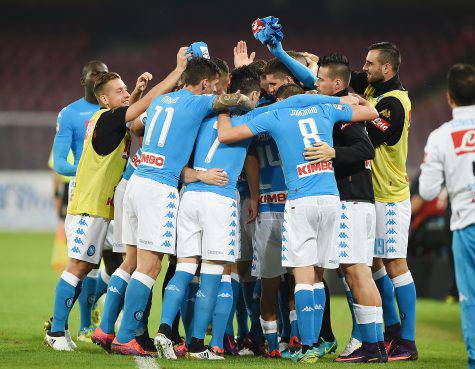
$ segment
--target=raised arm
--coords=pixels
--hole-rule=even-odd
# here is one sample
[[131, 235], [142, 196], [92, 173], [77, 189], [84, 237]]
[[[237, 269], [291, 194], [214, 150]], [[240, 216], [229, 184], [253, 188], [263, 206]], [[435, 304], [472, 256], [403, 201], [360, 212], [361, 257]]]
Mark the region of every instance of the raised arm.
[[290, 71], [295, 78], [304, 84], [305, 87], [312, 89], [315, 87], [316, 77], [311, 70], [289, 55], [287, 53], [283, 48], [280, 42], [272, 46], [269, 46], [269, 49], [273, 55], [281, 61]]
[[352, 106], [352, 116], [350, 120], [351, 122], [355, 122], [370, 121], [379, 117], [378, 112], [375, 107], [370, 104], [369, 102], [360, 96], [355, 94], [351, 94], [359, 100], [359, 105]]
[[187, 52], [188, 47], [181, 47], [177, 55], [177, 66], [166, 78], [155, 86], [142, 98], [133, 104], [129, 106], [125, 117], [126, 121], [132, 121], [145, 111], [153, 100], [158, 96], [167, 93], [171, 91], [177, 83], [181, 75], [186, 68], [188, 55]]
[[236, 142], [241, 141], [245, 139], [253, 137], [254, 135], [245, 123], [238, 126], [232, 127], [231, 124], [230, 114], [228, 110], [225, 112], [221, 112], [218, 117], [218, 138], [221, 143], [227, 144]]

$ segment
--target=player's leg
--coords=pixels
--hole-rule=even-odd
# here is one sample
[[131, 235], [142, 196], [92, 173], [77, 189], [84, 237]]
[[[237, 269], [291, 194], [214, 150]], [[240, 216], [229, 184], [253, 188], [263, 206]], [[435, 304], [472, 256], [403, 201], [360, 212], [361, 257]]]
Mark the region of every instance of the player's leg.
[[382, 301], [386, 348], [389, 350], [392, 344], [397, 340], [400, 335], [401, 326], [396, 306], [396, 302], [394, 292], [394, 287], [388, 275], [382, 259], [385, 255], [388, 244], [386, 244], [387, 238], [386, 232], [393, 227], [397, 225], [397, 221], [392, 210], [387, 209], [386, 203], [375, 201], [376, 221], [376, 230], [374, 248], [374, 257], [372, 267], [373, 276], [380, 294]]
[[318, 339], [318, 352], [322, 354], [322, 355], [335, 352], [337, 348], [337, 341], [333, 333], [331, 323], [331, 301], [330, 292], [327, 284], [324, 278], [323, 281], [323, 287], [324, 289], [325, 301], [322, 322], [320, 332]]
[[475, 294], [475, 290], [473, 282], [473, 276], [475, 272], [475, 226], [471, 225], [463, 229], [454, 231], [452, 244], [457, 286], [460, 298], [462, 329], [468, 354], [468, 365], [469, 369], [475, 368], [475, 306], [474, 302]]
[[210, 342], [210, 346], [216, 354], [224, 355], [224, 337], [227, 325], [233, 306], [233, 291], [231, 281], [231, 263], [225, 266], [218, 292], [216, 304], [212, 320], [212, 338]]
[[45, 342], [51, 347], [56, 350], [72, 350], [75, 346], [70, 337], [65, 331], [68, 318], [71, 309], [80, 292], [81, 286], [80, 280], [90, 272], [93, 266], [99, 262], [102, 252], [101, 248], [94, 245], [102, 245], [105, 237], [109, 221], [102, 218], [92, 217], [81, 215], [68, 215], [66, 219], [65, 225], [68, 242], [68, 254], [70, 258], [68, 265], [59, 280], [56, 289], [53, 319], [51, 327], [45, 337]]
[[[176, 273], [177, 260], [176, 256], [169, 255], [168, 260], [168, 264], [166, 272], [164, 278], [162, 286], [162, 300], [166, 290], [165, 290], [168, 284]], [[178, 313], [173, 323], [172, 328], [172, 340], [175, 345], [180, 345], [182, 342], [179, 332], [180, 313]]]
[[137, 215], [138, 222], [137, 227], [137, 268], [132, 275], [126, 290], [124, 304], [124, 311], [121, 325], [116, 337], [111, 346], [112, 351], [120, 354], [156, 356], [157, 352], [145, 350], [138, 342], [135, 337], [137, 331], [147, 307], [152, 288], [161, 269], [161, 265], [164, 254], [174, 253], [177, 208], [178, 204], [178, 193], [176, 188], [151, 180], [135, 176], [132, 176], [127, 186], [126, 192], [131, 194], [132, 204]]
[[406, 257], [407, 253], [408, 236], [411, 212], [410, 199], [395, 203], [385, 203], [387, 220], [386, 241], [385, 256], [383, 260], [388, 274], [394, 287], [400, 318], [401, 316], [401, 330], [400, 337], [395, 346], [390, 348], [389, 357], [389, 361], [412, 360], [416, 360], [418, 356], [417, 349], [415, 343], [415, 328], [416, 288], [411, 274], [408, 268]]
[[[237, 273], [237, 264], [235, 263], [231, 265], [231, 274], [230, 272], [232, 293], [233, 298], [232, 303], [231, 310], [228, 317], [226, 328], [223, 340], [223, 346], [226, 354], [236, 356], [240, 355], [235, 338], [234, 329], [234, 318], [236, 315], [238, 327], [238, 335], [241, 334], [242, 336], [242, 327], [243, 323], [238, 319], [245, 313], [245, 320], [244, 324], [246, 329], [245, 334], [249, 333], [248, 332], [247, 321], [247, 312], [245, 312], [245, 308], [241, 311], [238, 312], [237, 307], [239, 298], [243, 299], [242, 298], [242, 293], [240, 279], [239, 275]], [[236, 236], [236, 243], [239, 248], [238, 236]]]
[[291, 291], [288, 282], [285, 277], [286, 270], [285, 269], [281, 277], [281, 281], [279, 286], [278, 297], [279, 319], [280, 325], [279, 334], [280, 336], [279, 351], [284, 351], [288, 349], [288, 345], [291, 337], [291, 326], [289, 317], [290, 309], [289, 297]]

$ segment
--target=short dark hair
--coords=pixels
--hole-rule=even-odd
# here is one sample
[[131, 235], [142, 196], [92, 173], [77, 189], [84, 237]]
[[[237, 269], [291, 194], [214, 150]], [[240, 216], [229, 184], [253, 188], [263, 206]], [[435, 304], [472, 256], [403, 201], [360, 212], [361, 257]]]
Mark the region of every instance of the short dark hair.
[[95, 67], [99, 65], [104, 65], [105, 67], [105, 63], [101, 61], [97, 60], [92, 60], [88, 62], [83, 66], [81, 75], [83, 79], [85, 79], [89, 71]]
[[219, 75], [219, 67], [212, 61], [208, 59], [204, 58], [194, 58], [189, 61], [185, 70], [182, 75], [182, 79], [185, 85], [189, 85], [194, 86], [198, 85], [202, 80], [206, 79], [211, 80], [216, 79], [216, 76]]
[[281, 61], [276, 58], [272, 58], [274, 59], [269, 60], [266, 67], [265, 72], [264, 70], [265, 75], [274, 74], [282, 77], [285, 76], [289, 76], [293, 78], [294, 78], [291, 72]]
[[112, 72], [105, 72], [100, 74], [96, 77], [93, 90], [96, 97], [97, 97], [102, 93], [105, 86], [109, 81], [117, 79], [121, 79], [120, 75], [118, 73]]
[[244, 66], [234, 70], [231, 74], [231, 78], [230, 82], [229, 91], [230, 93], [234, 93], [239, 90], [241, 94], [247, 95], [254, 91], [260, 91], [260, 80], [259, 76], [252, 67], [248, 66]]
[[338, 77], [342, 79], [346, 86], [349, 84], [351, 76], [351, 71], [348, 59], [345, 55], [338, 53], [333, 53], [326, 56], [321, 57], [318, 62], [319, 67], [329, 67], [330, 78], [334, 79]]
[[475, 105], [475, 66], [471, 64], [464, 64], [460, 63], [452, 66], [449, 70], [447, 76], [448, 91], [455, 103], [459, 106]]
[[256, 60], [255, 60], [250, 64], [247, 66], [253, 69], [259, 76], [260, 77], [264, 77], [267, 64], [266, 60], [258, 59]]
[[401, 55], [399, 50], [394, 43], [386, 42], [380, 42], [371, 45], [368, 47], [368, 51], [372, 50], [376, 50], [380, 51], [380, 61], [383, 64], [389, 63], [395, 72], [398, 73], [401, 62]]
[[289, 84], [286, 84], [279, 87], [275, 95], [277, 99], [285, 99], [291, 96], [292, 96], [305, 93], [302, 87], [296, 84], [292, 83]]
[[219, 58], [215, 57], [211, 57], [211, 59], [217, 66], [218, 67], [220, 76], [222, 76], [226, 74], [229, 74], [230, 70], [228, 65], [227, 62]]

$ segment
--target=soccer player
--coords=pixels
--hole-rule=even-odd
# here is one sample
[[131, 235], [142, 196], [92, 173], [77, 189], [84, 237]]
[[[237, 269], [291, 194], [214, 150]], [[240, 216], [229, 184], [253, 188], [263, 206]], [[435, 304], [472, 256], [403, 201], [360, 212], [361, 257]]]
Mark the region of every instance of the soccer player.
[[[315, 306], [323, 303], [314, 300], [314, 284], [322, 281], [323, 268], [338, 268], [338, 259], [335, 240], [339, 205], [338, 191], [331, 163], [310, 164], [306, 162], [303, 155], [304, 149], [323, 139], [332, 146], [332, 128], [337, 121], [361, 121], [375, 118], [378, 114], [374, 108], [367, 106], [359, 106], [319, 104], [302, 109], [285, 108], [268, 112], [260, 115], [247, 124], [231, 127], [229, 115], [220, 114], [218, 122], [218, 133], [221, 143], [231, 143], [246, 139], [260, 133], [266, 132], [273, 137], [281, 154], [282, 164], [288, 190], [288, 198], [285, 206], [282, 249], [282, 266], [292, 267], [296, 283], [295, 298], [299, 329], [303, 347], [292, 357], [295, 362], [316, 362], [317, 357], [312, 348], [318, 338], [314, 335], [321, 330], [315, 317]], [[295, 85], [291, 85], [287, 88], [297, 89], [296, 93], [302, 89]], [[305, 95], [309, 97], [319, 95]]]
[[[203, 121], [197, 137], [193, 162], [194, 170], [204, 171], [217, 166], [229, 175], [229, 183], [223, 187], [208, 185], [202, 182], [193, 182], [188, 184], [181, 199], [177, 222], [177, 255], [178, 259], [177, 272], [167, 287], [163, 305], [161, 324], [156, 340], [164, 353], [170, 337], [170, 327], [184, 296], [184, 292], [194, 276], [200, 257], [202, 261], [200, 273], [201, 277], [200, 288], [196, 296], [193, 333], [188, 348], [188, 356], [196, 358], [213, 360], [223, 358], [218, 354], [222, 352], [224, 331], [228, 319], [229, 311], [222, 320], [220, 333], [216, 331], [216, 321], [213, 325], [212, 352], [204, 347], [203, 340], [208, 325], [215, 310], [216, 301], [220, 294], [226, 293], [232, 300], [232, 290], [229, 283], [227, 292], [222, 291], [224, 282], [222, 275], [225, 263], [231, 263], [235, 261], [236, 232], [238, 217], [236, 190], [236, 182], [244, 164], [249, 141], [230, 146], [220, 144], [217, 135], [217, 115]], [[231, 93], [238, 91], [249, 97], [254, 106], [259, 99], [260, 88], [258, 76], [247, 67], [243, 67], [232, 72], [230, 88]], [[236, 118], [236, 125], [243, 118]], [[185, 175], [185, 183], [189, 181]]]
[[475, 369], [475, 291], [473, 285], [473, 276], [475, 272], [475, 175], [474, 163], [475, 159], [475, 148], [474, 144], [475, 130], [475, 67], [471, 64], [456, 64], [450, 68], [447, 78], [448, 86], [447, 99], [450, 106], [453, 110], [453, 119], [437, 128], [429, 135], [425, 149], [425, 159], [421, 166], [421, 174], [419, 178], [419, 191], [422, 198], [429, 201], [435, 198], [440, 192], [444, 181], [448, 192], [452, 209], [451, 226], [453, 233], [453, 249], [457, 286], [460, 298], [462, 328], [468, 355], [468, 369]]
[[[150, 90], [145, 97], [137, 101], [152, 76], [147, 72], [139, 77], [132, 95], [128, 93], [125, 85], [118, 74], [107, 72], [99, 75], [94, 85], [94, 92], [102, 108], [94, 114], [88, 123], [84, 148], [76, 174], [76, 182], [68, 208], [68, 214], [65, 227], [67, 231], [69, 263], [57, 284], [52, 325], [45, 337], [45, 343], [55, 350], [68, 351], [74, 350], [65, 335], [65, 326], [70, 311], [81, 289], [81, 281], [100, 259], [109, 221], [113, 216], [113, 192], [120, 179], [128, 157], [130, 138], [126, 123], [133, 120], [143, 113], [152, 100], [159, 94], [170, 91], [176, 83], [186, 65], [185, 48], [181, 48], [177, 58], [177, 68], [163, 81]], [[129, 107], [129, 100], [133, 102]]]
[[[240, 94], [210, 95], [216, 88], [219, 70], [213, 62], [204, 58], [196, 58], [189, 62], [183, 76], [184, 87], [180, 90], [155, 99], [147, 110], [147, 121], [144, 134], [141, 162], [129, 181], [124, 198], [123, 240], [126, 245], [137, 249], [137, 267], [130, 278], [125, 294], [124, 313], [121, 326], [111, 346], [112, 351], [123, 354], [138, 355], [149, 355], [140, 345], [135, 338], [135, 332], [145, 309], [153, 286], [160, 271], [163, 254], [174, 254], [176, 219], [178, 203], [177, 185], [180, 175], [190, 156], [197, 133], [203, 118], [216, 111], [233, 106], [247, 107], [249, 100]], [[159, 344], [159, 356], [176, 358], [171, 340], [165, 349]], [[198, 298], [196, 304], [199, 311], [206, 302]], [[212, 277], [219, 268], [212, 265], [210, 269]]]
[[[87, 122], [100, 107], [94, 94], [93, 90], [95, 78], [101, 73], [109, 71], [107, 67], [102, 61], [94, 60], [85, 64], [82, 70], [81, 84], [84, 88], [84, 97], [79, 99], [62, 109], [58, 116], [57, 123], [57, 131], [53, 145], [53, 158], [54, 168], [57, 173], [71, 178], [68, 188], [69, 195], [66, 199], [66, 206], [74, 185], [74, 178], [82, 152]], [[81, 320], [80, 328], [77, 336], [79, 341], [89, 342], [92, 334], [92, 310], [98, 294], [105, 286], [101, 283], [103, 278], [107, 279], [107, 272], [103, 270], [99, 274], [98, 265], [84, 279], [81, 293], [78, 298]], [[118, 265], [115, 258], [110, 251], [104, 253], [104, 261], [108, 271], [113, 271]], [[72, 151], [74, 163], [69, 163], [67, 159]]]
[[[379, 116], [365, 125], [375, 150], [375, 157], [372, 163], [372, 175], [375, 199], [376, 217], [376, 237], [374, 251], [373, 276], [381, 296], [389, 361], [416, 360], [418, 356], [415, 340], [415, 317], [416, 295], [415, 285], [406, 260], [411, 210], [408, 178], [406, 171], [406, 164], [408, 145], [408, 132], [410, 123], [411, 103], [407, 92], [403, 87], [398, 74], [401, 58], [400, 52], [394, 44], [386, 42], [370, 45], [362, 73], [352, 73], [351, 86], [358, 93], [364, 93], [365, 98], [377, 109]], [[399, 320], [394, 299], [395, 293], [401, 322]]]
[[[374, 150], [363, 123], [353, 124], [341, 121], [333, 127], [333, 148], [321, 141], [311, 148], [306, 148], [306, 159], [318, 162], [333, 161], [342, 208], [337, 242], [339, 251], [340, 267], [351, 293], [350, 305], [355, 327], [363, 344], [361, 348], [349, 347], [335, 360], [341, 362], [377, 362], [387, 359], [381, 323], [375, 320], [383, 317], [375, 311], [381, 309], [381, 301], [378, 290], [372, 277], [370, 266], [372, 265], [375, 227], [375, 218], [374, 195], [371, 175], [370, 160], [374, 158]], [[318, 78], [316, 84], [319, 93], [335, 96], [347, 96], [351, 72], [347, 58], [339, 53], [322, 57], [319, 61]], [[327, 350], [323, 339], [318, 352], [322, 357]]]

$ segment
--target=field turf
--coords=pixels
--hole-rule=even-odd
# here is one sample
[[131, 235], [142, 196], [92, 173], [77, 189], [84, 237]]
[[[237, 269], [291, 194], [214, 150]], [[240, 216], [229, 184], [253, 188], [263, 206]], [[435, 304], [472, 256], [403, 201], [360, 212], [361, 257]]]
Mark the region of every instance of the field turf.
[[[291, 362], [280, 360], [268, 360], [260, 358], [228, 358], [224, 361], [214, 362], [193, 361], [184, 359], [172, 362], [159, 360], [153, 362], [139, 361], [131, 357], [108, 355], [99, 348], [91, 344], [79, 344], [79, 348], [74, 352], [54, 352], [43, 345], [43, 321], [51, 315], [57, 277], [50, 266], [50, 259], [53, 242], [53, 234], [15, 233], [0, 233], [0, 249], [2, 253], [0, 272], [0, 368], [90, 369], [99, 368], [220, 368], [234, 369], [265, 368], [273, 369], [294, 367]], [[459, 306], [426, 299], [419, 299], [417, 307], [417, 322], [416, 335], [420, 358], [417, 362], [382, 364], [370, 364], [370, 368], [429, 368], [433, 369], [466, 368], [466, 355], [461, 332]], [[347, 341], [351, 327], [349, 314], [345, 299], [341, 297], [332, 297], [332, 322], [340, 347], [338, 351], [342, 350]], [[155, 332], [160, 315], [161, 298], [159, 290], [162, 281], [158, 281], [150, 319], [150, 332]], [[322, 368], [336, 368], [341, 366], [347, 368], [361, 367], [361, 364], [338, 364], [332, 362], [334, 354], [319, 361], [315, 366]], [[70, 327], [73, 334], [77, 332], [79, 319], [77, 306], [70, 316]]]

